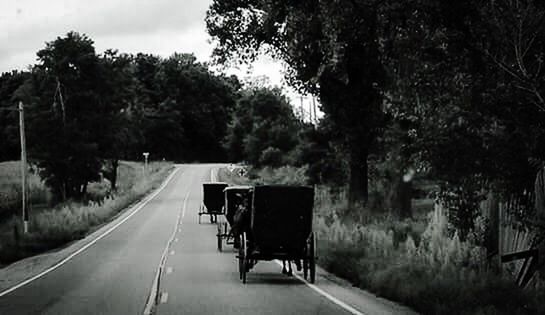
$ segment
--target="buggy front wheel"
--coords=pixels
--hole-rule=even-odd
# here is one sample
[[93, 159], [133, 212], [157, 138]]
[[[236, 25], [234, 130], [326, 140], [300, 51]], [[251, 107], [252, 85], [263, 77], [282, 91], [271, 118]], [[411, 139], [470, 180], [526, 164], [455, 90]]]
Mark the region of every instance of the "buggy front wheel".
[[246, 278], [248, 269], [247, 267], [249, 262], [248, 255], [246, 237], [246, 233], [242, 233], [239, 237], [240, 241], [239, 248], [239, 274], [240, 278], [245, 285], [246, 282]]
[[[309, 263], [309, 259], [306, 257], [303, 260], [303, 276], [306, 281], [308, 279]], [[308, 256], [308, 252], [307, 254], [306, 256]]]

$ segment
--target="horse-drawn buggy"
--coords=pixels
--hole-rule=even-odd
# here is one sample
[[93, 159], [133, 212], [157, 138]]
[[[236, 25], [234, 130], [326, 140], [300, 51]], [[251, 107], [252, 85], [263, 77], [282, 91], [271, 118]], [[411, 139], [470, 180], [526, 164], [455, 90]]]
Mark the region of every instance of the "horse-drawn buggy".
[[217, 221], [217, 242], [218, 250], [222, 252], [223, 243], [223, 239], [225, 239], [227, 244], [234, 244], [236, 248], [238, 244], [236, 229], [232, 229], [237, 211], [243, 211], [251, 206], [252, 196], [252, 186], [231, 186], [224, 189], [224, 207], [223, 212], [224, 216]]
[[201, 215], [210, 215], [210, 222], [213, 223], [217, 222], [217, 216], [223, 214], [224, 200], [224, 190], [228, 185], [227, 183], [219, 182], [207, 182], [203, 184], [203, 201], [200, 206], [198, 214], [199, 216], [199, 225], [201, 222]]
[[240, 279], [246, 284], [247, 274], [259, 260], [281, 260], [285, 263], [287, 262], [291, 270], [291, 262], [301, 262], [305, 279], [309, 277], [312, 284], [315, 280], [315, 238], [312, 230], [312, 226], [314, 191], [312, 187], [302, 186], [266, 185], [253, 187], [251, 209], [246, 209], [248, 217], [242, 222], [248, 222], [237, 232], [239, 239], [238, 258]]

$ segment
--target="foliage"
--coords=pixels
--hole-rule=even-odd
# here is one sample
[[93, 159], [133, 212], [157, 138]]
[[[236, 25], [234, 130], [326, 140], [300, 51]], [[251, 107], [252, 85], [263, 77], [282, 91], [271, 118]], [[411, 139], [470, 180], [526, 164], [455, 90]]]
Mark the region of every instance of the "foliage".
[[355, 285], [373, 292], [383, 297], [400, 302], [424, 314], [442, 314], [446, 313], [467, 314], [543, 314], [540, 299], [544, 298], [542, 292], [529, 290], [523, 291], [513, 283], [496, 276], [486, 268], [486, 250], [478, 245], [481, 241], [474, 235], [462, 242], [458, 236], [449, 234], [446, 216], [430, 214], [424, 222], [412, 219], [400, 222], [387, 217], [375, 218], [365, 224], [348, 216], [353, 210], [347, 209], [348, 202], [345, 197], [332, 196], [325, 190], [320, 190], [316, 203], [317, 217], [315, 221], [318, 242], [319, 262], [325, 269], [347, 279]]
[[13, 107], [19, 99], [25, 103], [28, 151], [30, 159], [38, 164], [41, 175], [54, 194], [56, 201], [72, 199], [81, 200], [87, 198], [87, 186], [102, 175], [110, 181], [110, 192], [117, 189], [117, 169], [120, 159], [142, 159], [142, 152], [150, 152], [150, 158], [156, 160], [167, 159], [172, 160], [199, 161], [224, 160], [226, 155], [221, 143], [226, 135], [230, 114], [239, 95], [240, 83], [236, 77], [216, 74], [190, 54], [174, 54], [168, 58], [144, 54], [131, 55], [121, 54], [114, 50], [107, 50], [101, 55], [96, 54], [93, 41], [85, 35], [73, 31], [46, 44], [45, 48], [38, 52], [38, 64], [29, 72], [4, 73], [0, 78], [0, 134], [5, 141], [0, 159], [16, 159], [19, 151], [18, 111], [3, 111]]
[[289, 154], [298, 143], [297, 135], [301, 127], [301, 123], [297, 120], [287, 99], [278, 88], [271, 89], [264, 87], [254, 87], [243, 91], [241, 96], [237, 102], [233, 112], [232, 121], [228, 128], [228, 132], [225, 139], [225, 147], [232, 161], [239, 161], [243, 159], [256, 166], [278, 166], [290, 164]]
[[[332, 159], [345, 162], [343, 167], [352, 200], [355, 191], [367, 191], [368, 171], [371, 181], [380, 181], [385, 189], [385, 205], [402, 217], [410, 215], [411, 183], [401, 179], [411, 173], [440, 182], [442, 189], [440, 196], [458, 195], [456, 203], [469, 205], [462, 207], [452, 207], [453, 219], [462, 236], [471, 226], [471, 221], [478, 213], [473, 201], [462, 199], [488, 191], [497, 191], [505, 198], [531, 191], [538, 169], [530, 161], [544, 161], [545, 135], [543, 97], [543, 56], [545, 33], [543, 26], [545, 9], [540, 1], [408, 1], [404, 2], [359, 0], [346, 3], [311, 1], [286, 2], [278, 1], [213, 1], [207, 16], [207, 29], [217, 42], [215, 54], [220, 62], [235, 59], [250, 61], [263, 52], [282, 60], [288, 66], [287, 75], [293, 85], [320, 96], [325, 121], [334, 128], [325, 129], [338, 152]], [[319, 153], [320, 159], [308, 154], [299, 164], [310, 163], [313, 177], [320, 179], [320, 161], [328, 161], [332, 156], [327, 144], [322, 143], [320, 147], [309, 146], [302, 151]]]
[[15, 109], [18, 107], [16, 93], [19, 88], [29, 77], [29, 73], [27, 72], [12, 71], [0, 74], [0, 137], [2, 140], [0, 154], [0, 161], [14, 160], [20, 158], [19, 121], [19, 112]]
[[293, 2], [277, 1], [250, 1], [232, 0], [228, 1], [214, 1], [207, 14], [207, 25], [210, 35], [218, 41], [215, 53], [220, 62], [235, 56], [243, 61], [252, 60], [262, 51], [268, 52], [285, 62], [289, 66], [288, 77], [292, 84], [308, 92], [319, 94], [323, 109], [327, 118], [341, 134], [341, 144], [345, 144], [349, 159], [349, 183], [351, 200], [362, 199], [367, 201], [367, 159], [370, 148], [380, 131], [379, 128], [382, 120], [380, 87], [385, 83], [384, 71], [378, 51], [379, 35], [377, 31], [378, 15], [378, 2], [364, 0], [345, 3], [306, 1]]
[[37, 159], [41, 175], [59, 200], [66, 200], [70, 198], [82, 199], [86, 192], [87, 184], [98, 179], [101, 165], [99, 144], [103, 132], [107, 132], [109, 117], [115, 109], [103, 98], [106, 78], [101, 70], [99, 58], [95, 51], [92, 40], [84, 35], [72, 32], [46, 44], [46, 47], [38, 52], [39, 64], [33, 69], [31, 82], [34, 96], [28, 111], [28, 142], [31, 156]]

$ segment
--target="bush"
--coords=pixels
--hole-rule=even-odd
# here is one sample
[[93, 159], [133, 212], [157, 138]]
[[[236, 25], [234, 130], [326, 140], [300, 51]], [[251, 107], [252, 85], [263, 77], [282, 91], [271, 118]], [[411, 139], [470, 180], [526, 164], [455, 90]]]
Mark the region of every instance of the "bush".
[[267, 147], [261, 154], [259, 158], [259, 161], [260, 165], [264, 165], [272, 167], [278, 167], [284, 164], [284, 160], [283, 158], [284, 154], [280, 149], [271, 147]]
[[254, 184], [275, 184], [298, 185], [308, 185], [307, 166], [298, 168], [291, 166], [284, 166], [278, 168], [266, 167], [262, 169], [252, 171], [250, 176]]

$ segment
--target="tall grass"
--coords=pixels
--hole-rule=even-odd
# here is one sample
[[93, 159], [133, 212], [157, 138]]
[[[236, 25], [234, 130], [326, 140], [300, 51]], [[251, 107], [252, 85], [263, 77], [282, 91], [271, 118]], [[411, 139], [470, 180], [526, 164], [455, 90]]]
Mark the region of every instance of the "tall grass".
[[[143, 175], [141, 165], [130, 163], [123, 163], [119, 171], [119, 182], [120, 188], [116, 194], [110, 195], [104, 199], [97, 202], [90, 202], [86, 204], [71, 202], [63, 204], [46, 211], [42, 211], [31, 216], [29, 227], [30, 233], [22, 235], [19, 221], [14, 217], [0, 225], [0, 263], [6, 264], [22, 258], [55, 248], [74, 240], [80, 239], [96, 227], [108, 221], [122, 210], [140, 199], [152, 190], [158, 187], [170, 171], [172, 165], [164, 162], [150, 163], [147, 174]], [[99, 190], [104, 183], [100, 183], [90, 189]]]
[[409, 220], [400, 221], [387, 216], [367, 218], [365, 222], [360, 222], [349, 214], [357, 211], [368, 212], [365, 208], [349, 209], [345, 197], [331, 196], [332, 203], [324, 202], [329, 199], [321, 195], [322, 201], [317, 203], [315, 225], [318, 241], [318, 253], [321, 258], [320, 263], [325, 269], [349, 280], [355, 285], [369, 290], [379, 295], [405, 304], [424, 314], [545, 314], [545, 310], [540, 303], [545, 296], [544, 292], [524, 291], [509, 280], [502, 279], [488, 269], [485, 249], [477, 244], [482, 244], [482, 231], [475, 231], [462, 243], [457, 234], [449, 235], [447, 227], [447, 220], [440, 208], [428, 215], [424, 226], [421, 221]]

